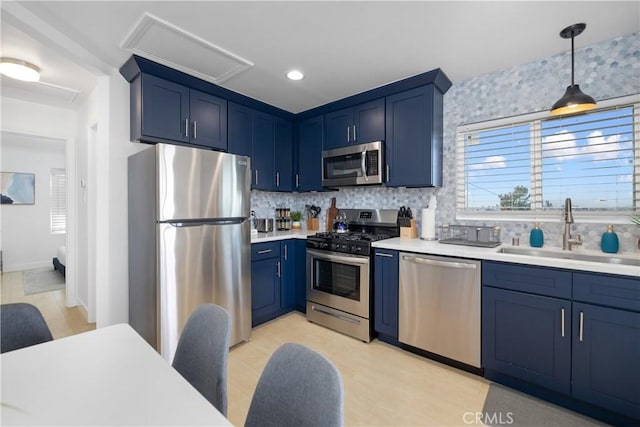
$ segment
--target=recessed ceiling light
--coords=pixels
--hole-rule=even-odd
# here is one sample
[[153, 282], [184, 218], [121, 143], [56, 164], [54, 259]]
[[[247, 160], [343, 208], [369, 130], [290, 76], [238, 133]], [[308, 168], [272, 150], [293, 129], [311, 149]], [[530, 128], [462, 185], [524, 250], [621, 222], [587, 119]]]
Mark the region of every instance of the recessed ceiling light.
[[287, 73], [287, 77], [292, 80], [300, 80], [304, 78], [304, 74], [300, 71], [296, 70], [293, 70]]
[[0, 74], [2, 74], [12, 78], [24, 81], [33, 82], [38, 81], [40, 77], [40, 69], [36, 66], [23, 60], [13, 58], [3, 57], [0, 60]]

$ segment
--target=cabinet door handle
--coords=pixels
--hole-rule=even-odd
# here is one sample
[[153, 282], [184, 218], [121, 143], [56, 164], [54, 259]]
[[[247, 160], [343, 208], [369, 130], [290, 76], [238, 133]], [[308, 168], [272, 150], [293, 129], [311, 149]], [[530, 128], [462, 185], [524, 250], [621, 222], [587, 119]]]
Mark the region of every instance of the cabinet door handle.
[[300, 175], [296, 174], [296, 188], [299, 188], [299, 176]]
[[386, 164], [386, 181], [388, 182], [390, 179], [390, 168], [389, 164]]
[[279, 260], [277, 263], [277, 275], [280, 279], [281, 275], [281, 263]]
[[185, 119], [185, 137], [188, 138], [189, 138], [189, 118]]
[[353, 141], [356, 142], [357, 140], [356, 125], [353, 125]]
[[579, 320], [579, 341], [582, 342], [583, 340], [583, 334], [584, 318], [584, 314], [581, 310]]
[[565, 337], [565, 310], [563, 307], [561, 310], [561, 336], [564, 337]]
[[255, 173], [255, 184], [257, 187], [258, 183], [258, 171], [256, 168]]
[[276, 172], [276, 187], [279, 187], [280, 185], [280, 183], [279, 172]]
[[193, 123], [193, 139], [195, 140], [197, 137], [197, 121], [194, 120]]
[[266, 254], [272, 252], [272, 249], [266, 249], [264, 250], [260, 250], [256, 253], [261, 254]]
[[288, 260], [288, 245], [285, 244], [284, 247], [284, 259], [285, 261]]
[[384, 253], [376, 253], [375, 256], [386, 257], [391, 258], [395, 257], [393, 255]]
[[346, 129], [347, 137], [347, 142], [350, 142], [350, 129], [349, 125]]

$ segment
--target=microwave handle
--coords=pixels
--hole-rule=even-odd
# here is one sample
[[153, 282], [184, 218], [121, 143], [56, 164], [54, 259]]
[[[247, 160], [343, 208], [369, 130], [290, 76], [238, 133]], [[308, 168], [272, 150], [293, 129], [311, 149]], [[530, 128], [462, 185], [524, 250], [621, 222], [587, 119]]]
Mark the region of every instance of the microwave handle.
[[366, 157], [367, 151], [366, 149], [362, 152], [361, 157], [361, 167], [364, 179], [366, 180], [364, 181], [368, 181], [368, 178], [366, 166]]

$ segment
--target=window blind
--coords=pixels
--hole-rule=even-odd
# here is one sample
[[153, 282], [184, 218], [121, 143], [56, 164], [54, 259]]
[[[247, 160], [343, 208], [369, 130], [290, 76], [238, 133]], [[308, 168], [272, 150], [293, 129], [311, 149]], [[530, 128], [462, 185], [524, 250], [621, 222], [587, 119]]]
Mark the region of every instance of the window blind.
[[51, 169], [50, 182], [50, 188], [51, 202], [50, 213], [51, 233], [56, 234], [61, 234], [66, 233], [66, 173], [64, 169], [59, 169], [55, 168]]
[[554, 118], [537, 114], [529, 120], [514, 117], [509, 124], [504, 120], [496, 127], [474, 125], [458, 129], [456, 145], [456, 200], [458, 213], [523, 211], [540, 213], [562, 209], [566, 197], [572, 197], [574, 211], [613, 213], [634, 211], [640, 207], [640, 104], [636, 103], [603, 108], [578, 115]]

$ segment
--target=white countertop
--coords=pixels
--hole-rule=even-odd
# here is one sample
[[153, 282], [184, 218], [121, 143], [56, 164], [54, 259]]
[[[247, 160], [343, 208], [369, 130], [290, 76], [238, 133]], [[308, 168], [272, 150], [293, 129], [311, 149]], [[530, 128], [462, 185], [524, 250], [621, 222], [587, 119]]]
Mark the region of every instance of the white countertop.
[[74, 425], [83, 426], [100, 425], [104, 426], [129, 425], [145, 426], [178, 425], [206, 425], [211, 426], [232, 425], [229, 421], [156, 352], [150, 345], [127, 324], [119, 324], [5, 353], [0, 356], [2, 396], [1, 425]]
[[310, 230], [302, 229], [300, 230], [274, 231], [275, 232], [266, 233], [260, 232], [256, 235], [251, 235], [251, 243], [258, 243], [281, 240], [292, 239], [305, 239], [310, 235], [314, 235], [320, 231], [316, 230]]
[[[500, 253], [501, 248], [509, 245], [503, 245], [493, 248], [484, 248], [446, 244], [442, 244], [437, 241], [425, 241], [420, 239], [398, 238], [381, 240], [373, 243], [372, 247], [410, 252], [435, 255], [452, 256], [482, 260], [490, 260], [559, 268], [632, 276], [640, 277], [640, 267], [634, 266], [567, 259], [548, 257], [543, 257], [515, 254]], [[593, 255], [602, 255], [602, 252], [574, 249], [575, 252]], [[639, 254], [628, 253], [626, 254], [615, 254], [615, 257], [638, 258]], [[559, 249], [544, 248], [545, 252], [550, 251], [563, 252]], [[521, 249], [529, 246], [520, 246]]]

